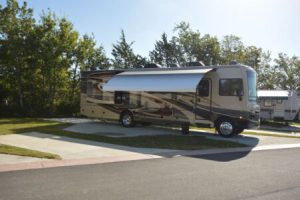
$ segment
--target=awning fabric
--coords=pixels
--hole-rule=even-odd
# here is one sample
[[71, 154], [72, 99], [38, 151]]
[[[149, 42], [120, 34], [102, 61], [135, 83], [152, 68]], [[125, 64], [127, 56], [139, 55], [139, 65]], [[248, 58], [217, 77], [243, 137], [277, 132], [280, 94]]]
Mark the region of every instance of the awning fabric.
[[131, 71], [123, 72], [112, 77], [103, 87], [103, 91], [135, 91], [158, 92], [195, 92], [198, 84], [205, 74], [214, 68], [206, 68], [204, 69], [186, 69], [182, 70], [146, 71]]

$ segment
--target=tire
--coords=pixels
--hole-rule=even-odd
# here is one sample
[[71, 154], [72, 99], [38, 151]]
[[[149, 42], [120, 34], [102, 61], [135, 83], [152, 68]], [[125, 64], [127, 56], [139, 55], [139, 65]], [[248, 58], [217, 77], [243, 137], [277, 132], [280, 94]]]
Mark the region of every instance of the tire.
[[120, 117], [120, 121], [122, 125], [123, 126], [127, 128], [135, 126], [134, 118], [132, 113], [128, 112], [123, 112], [125, 113], [122, 113]]
[[223, 137], [231, 137], [237, 134], [237, 128], [234, 122], [233, 121], [233, 120], [225, 118], [221, 118], [220, 121], [219, 119], [216, 125], [216, 128], [219, 134]]
[[185, 123], [187, 124], [181, 124], [181, 131], [183, 135], [188, 135], [189, 133], [189, 124]]

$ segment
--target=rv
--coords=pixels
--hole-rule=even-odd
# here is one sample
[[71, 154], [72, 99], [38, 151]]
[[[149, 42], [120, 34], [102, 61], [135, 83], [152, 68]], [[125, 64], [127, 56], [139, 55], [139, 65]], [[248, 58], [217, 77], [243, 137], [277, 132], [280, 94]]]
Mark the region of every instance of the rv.
[[260, 116], [261, 120], [290, 121], [296, 121], [300, 120], [299, 109], [300, 111], [300, 93], [299, 91], [277, 90], [259, 90], [258, 93], [258, 98], [261, 110], [260, 111]]
[[181, 125], [183, 134], [189, 134], [189, 125], [215, 127], [218, 132], [221, 136], [228, 137], [241, 133], [244, 129], [258, 125], [259, 117], [259, 107], [256, 102], [257, 98], [256, 91], [256, 72], [250, 67], [244, 65], [236, 64], [235, 65], [179, 68], [167, 68], [120, 70], [83, 71], [81, 74], [81, 114], [88, 117], [106, 120], [117, 120], [125, 127], [132, 127], [138, 122], [172, 124], [177, 124]]

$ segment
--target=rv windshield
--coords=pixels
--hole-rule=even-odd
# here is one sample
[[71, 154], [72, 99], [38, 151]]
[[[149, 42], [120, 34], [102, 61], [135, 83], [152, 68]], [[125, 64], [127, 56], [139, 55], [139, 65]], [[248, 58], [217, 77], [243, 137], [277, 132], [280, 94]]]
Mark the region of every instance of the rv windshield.
[[248, 97], [250, 101], [256, 101], [257, 97], [256, 84], [256, 73], [251, 71], [247, 71], [247, 75], [248, 89]]

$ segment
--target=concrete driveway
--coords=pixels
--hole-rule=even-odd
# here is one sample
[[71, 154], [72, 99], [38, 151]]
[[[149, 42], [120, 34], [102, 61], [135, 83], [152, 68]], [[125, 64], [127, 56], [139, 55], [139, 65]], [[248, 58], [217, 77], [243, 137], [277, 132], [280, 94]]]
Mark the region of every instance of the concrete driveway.
[[[217, 149], [194, 151], [182, 151], [165, 149], [136, 148], [84, 140], [34, 132], [19, 134], [6, 135], [0, 136], [0, 143], [10, 145], [41, 151], [58, 154], [62, 157], [62, 161], [45, 161], [45, 159], [28, 158], [28, 159], [12, 156], [0, 155], [0, 170], [8, 171], [7, 164], [33, 163], [35, 165], [25, 166], [25, 168], [41, 168], [49, 166], [61, 166], [83, 164], [103, 163], [110, 162], [145, 159], [160, 158], [166, 156], [197, 154], [208, 154], [212, 153], [242, 151], [249, 152], [253, 150], [261, 150], [281, 148], [289, 148], [300, 147], [300, 139], [294, 138], [289, 138], [249, 135], [241, 135], [231, 138], [223, 138], [217, 135], [197, 130], [192, 130], [190, 134], [195, 135], [204, 136], [211, 139], [237, 142], [249, 145], [250, 147], [231, 149]], [[143, 127], [125, 128], [117, 124], [102, 123], [96, 120], [91, 120], [63, 119], [63, 122], [74, 123], [65, 130], [87, 134], [96, 134], [114, 137], [130, 137], [144, 135], [176, 135], [181, 134], [179, 129], [152, 127]], [[15, 166], [8, 165], [14, 169], [24, 169], [24, 165]]]
[[[116, 123], [105, 123], [98, 121], [86, 121], [76, 120], [72, 119], [71, 121], [75, 123], [71, 126], [65, 129], [69, 131], [74, 132], [86, 134], [91, 134], [102, 135], [112, 137], [129, 137], [149, 135], [181, 135], [181, 132], [179, 128], [175, 128], [157, 127], [149, 126], [147, 127], [139, 126], [131, 128], [126, 128]], [[231, 141], [240, 143], [248, 145], [254, 147], [260, 145], [288, 144], [300, 143], [300, 139], [294, 138], [275, 137], [252, 135], [239, 135], [232, 138], [223, 138], [216, 134], [200, 130], [195, 129], [191, 129], [189, 134], [193, 135], [204, 136], [210, 139], [226, 141]], [[265, 130], [264, 133], [268, 133]], [[62, 121], [66, 121], [65, 119]]]

